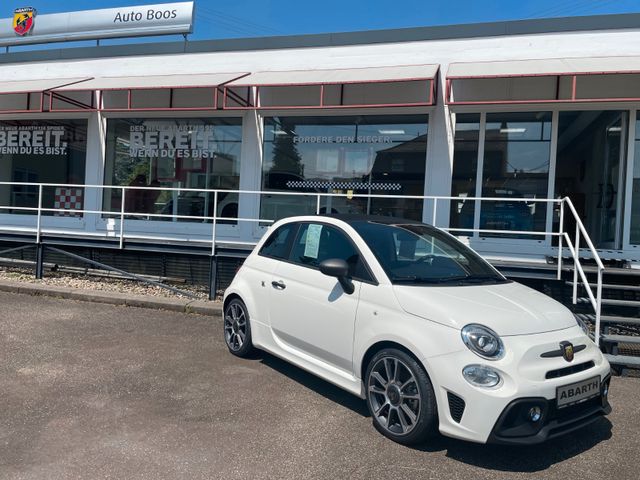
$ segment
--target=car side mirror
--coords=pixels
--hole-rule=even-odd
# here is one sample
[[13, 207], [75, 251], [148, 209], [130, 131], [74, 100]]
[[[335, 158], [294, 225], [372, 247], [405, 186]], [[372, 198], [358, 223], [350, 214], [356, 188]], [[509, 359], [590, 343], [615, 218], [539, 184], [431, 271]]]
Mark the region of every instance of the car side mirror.
[[337, 278], [344, 291], [349, 295], [354, 293], [355, 289], [354, 285], [348, 277], [349, 269], [347, 262], [342, 259], [334, 258], [322, 261], [319, 266], [321, 272], [325, 275]]

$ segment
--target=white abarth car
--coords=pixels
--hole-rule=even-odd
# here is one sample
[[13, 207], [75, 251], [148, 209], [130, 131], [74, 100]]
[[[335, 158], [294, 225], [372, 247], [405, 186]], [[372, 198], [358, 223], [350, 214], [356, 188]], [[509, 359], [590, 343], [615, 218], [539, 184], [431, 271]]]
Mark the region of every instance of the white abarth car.
[[386, 217], [356, 216], [305, 216], [285, 219], [275, 223], [241, 267], [224, 296], [224, 337], [230, 352], [245, 357], [254, 347], [268, 351], [366, 400], [376, 429], [401, 444], [422, 442], [438, 430], [444, 435], [480, 443], [535, 444], [582, 427], [611, 412], [607, 398], [611, 366], [588, 336], [588, 331], [568, 309], [548, 296], [505, 278], [477, 254], [449, 234], [425, 224]]

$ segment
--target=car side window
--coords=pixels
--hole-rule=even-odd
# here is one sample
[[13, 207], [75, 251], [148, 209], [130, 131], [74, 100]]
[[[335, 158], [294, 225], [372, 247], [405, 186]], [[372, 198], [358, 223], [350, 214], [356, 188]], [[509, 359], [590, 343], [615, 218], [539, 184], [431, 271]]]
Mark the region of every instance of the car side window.
[[291, 239], [298, 224], [291, 224], [291, 223], [282, 226], [275, 230], [269, 237], [263, 245], [259, 252], [259, 255], [282, 260], [287, 259], [288, 255], [288, 251]]
[[352, 278], [372, 282], [372, 278], [356, 248], [344, 232], [332, 226], [321, 224], [308, 223], [301, 225], [293, 245], [289, 259], [294, 263], [318, 269], [320, 263], [325, 260], [335, 258], [345, 260], [349, 266], [349, 273]]

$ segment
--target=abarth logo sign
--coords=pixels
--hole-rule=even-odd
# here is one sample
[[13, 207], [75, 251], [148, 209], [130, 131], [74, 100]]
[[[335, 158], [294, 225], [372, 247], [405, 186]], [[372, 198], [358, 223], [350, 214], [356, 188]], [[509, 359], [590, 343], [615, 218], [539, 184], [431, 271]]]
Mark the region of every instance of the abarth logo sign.
[[567, 341], [562, 341], [564, 342], [560, 342], [560, 350], [561, 348], [563, 358], [568, 362], [569, 362], [573, 361], [574, 357], [574, 349], [573, 344]]
[[19, 8], [14, 11], [13, 24], [13, 28], [16, 34], [20, 36], [24, 36], [30, 32], [33, 26], [34, 18], [36, 14], [36, 10], [31, 7], [22, 7], [24, 8]]

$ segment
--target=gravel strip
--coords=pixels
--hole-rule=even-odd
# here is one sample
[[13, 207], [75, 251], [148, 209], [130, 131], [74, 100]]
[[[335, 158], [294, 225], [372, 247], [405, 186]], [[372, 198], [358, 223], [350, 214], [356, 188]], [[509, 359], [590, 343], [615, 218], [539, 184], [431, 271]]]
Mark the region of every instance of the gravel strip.
[[[74, 273], [45, 271], [45, 277], [41, 280], [37, 280], [32, 269], [28, 269], [13, 267], [0, 267], [0, 280], [8, 280], [60, 287], [77, 288], [77, 289], [113, 292], [168, 298], [188, 298], [187, 296], [178, 294], [160, 287], [133, 280]], [[198, 299], [205, 300], [209, 297], [205, 286], [199, 286], [180, 284], [167, 284], [171, 286], [190, 293]]]

